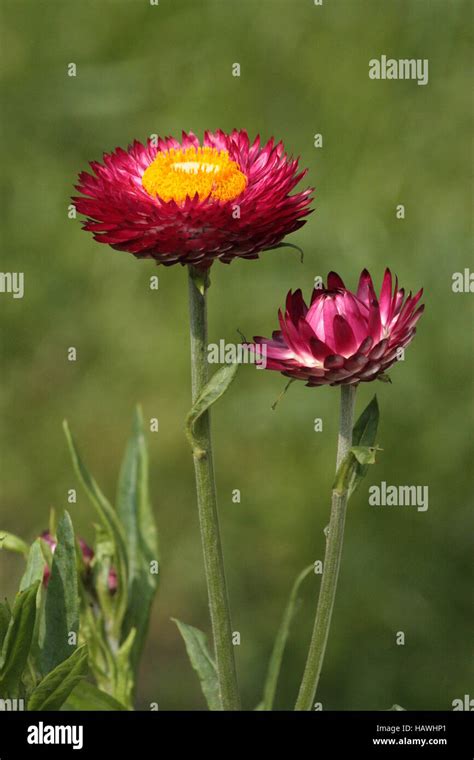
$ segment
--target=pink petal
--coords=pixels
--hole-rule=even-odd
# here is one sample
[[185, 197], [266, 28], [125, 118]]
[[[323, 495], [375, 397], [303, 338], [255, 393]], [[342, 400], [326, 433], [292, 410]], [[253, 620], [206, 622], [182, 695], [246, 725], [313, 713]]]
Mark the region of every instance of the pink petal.
[[357, 292], [357, 298], [363, 302], [368, 308], [370, 305], [376, 299], [376, 295], [374, 289], [372, 279], [368, 271], [364, 268], [360, 276]]
[[336, 272], [331, 271], [328, 275], [327, 280], [327, 290], [345, 289], [344, 283], [340, 276]]
[[392, 276], [390, 270], [387, 268], [385, 272], [379, 299], [381, 321], [384, 326], [390, 320], [390, 313], [392, 301]]
[[336, 352], [347, 357], [354, 353], [357, 348], [358, 344], [355, 338], [353, 331], [347, 321], [339, 314], [334, 317], [333, 324], [333, 330]]

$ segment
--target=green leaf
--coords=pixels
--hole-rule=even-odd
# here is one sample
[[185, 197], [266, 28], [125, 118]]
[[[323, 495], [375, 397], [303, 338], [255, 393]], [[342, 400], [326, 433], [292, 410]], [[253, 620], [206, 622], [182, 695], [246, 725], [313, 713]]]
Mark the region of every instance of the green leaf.
[[70, 432], [67, 422], [63, 422], [63, 426], [68, 443], [75, 471], [84, 489], [96, 510], [104, 529], [108, 534], [114, 546], [114, 558], [116, 566], [118, 585], [114, 600], [115, 613], [114, 626], [114, 636], [119, 640], [121, 628], [127, 605], [127, 579], [128, 575], [126, 545], [122, 527], [118, 515], [103, 494], [96, 482], [87, 469], [81, 458], [74, 440]]
[[116, 663], [116, 675], [114, 692], [119, 701], [132, 710], [132, 704], [134, 681], [134, 677], [131, 666], [131, 654], [134, 644], [136, 630], [132, 628], [127, 637], [120, 647], [115, 657]]
[[195, 426], [200, 417], [224, 394], [234, 379], [239, 366], [237, 363], [220, 367], [204, 387], [187, 416], [186, 421], [186, 434], [192, 447], [194, 456], [198, 458], [205, 456], [205, 452], [201, 448], [198, 436], [196, 436]]
[[349, 499], [367, 473], [369, 465], [375, 463], [375, 454], [378, 449], [375, 444], [379, 419], [379, 410], [376, 396], [374, 396], [357, 421], [353, 429], [353, 444], [348, 454], [342, 462], [337, 472], [333, 487], [334, 491], [339, 494], [347, 492]]
[[42, 540], [38, 537], [30, 547], [28, 556], [26, 570], [20, 582], [20, 591], [24, 590], [37, 581], [42, 581], [45, 568], [45, 562], [41, 548]]
[[3, 549], [13, 552], [21, 554], [27, 559], [29, 551], [30, 548], [28, 544], [20, 538], [12, 534], [5, 531], [0, 531], [0, 550]]
[[63, 661], [52, 670], [48, 674], [33, 691], [28, 702], [28, 711], [54, 711], [59, 710], [78, 683], [88, 674], [88, 658], [87, 645], [82, 645], [73, 652], [67, 659]]
[[81, 680], [72, 691], [63, 705], [61, 710], [72, 711], [126, 711], [127, 708], [118, 701], [86, 680]]
[[30, 660], [37, 662], [39, 654], [39, 646], [40, 632], [44, 623], [43, 614], [44, 607], [42, 603], [44, 596], [43, 578], [46, 565], [43, 552], [42, 547], [47, 545], [43, 539], [39, 538], [33, 542], [30, 548], [25, 572], [20, 582], [20, 591], [26, 590], [31, 585], [39, 580], [39, 585], [36, 602], [36, 606], [37, 610], [32, 644], [30, 650]]
[[68, 638], [71, 633], [78, 634], [79, 624], [79, 601], [75, 538], [71, 518], [65, 511], [59, 522], [57, 530], [57, 545], [54, 553], [50, 579], [47, 587], [44, 610], [44, 626], [41, 632], [40, 670], [45, 674], [50, 672], [60, 663], [68, 659], [71, 655], [72, 647], [69, 643]]
[[186, 648], [192, 667], [197, 673], [201, 684], [201, 688], [211, 711], [218, 711], [222, 710], [218, 681], [217, 671], [216, 666], [209, 652], [207, 644], [207, 637], [202, 631], [192, 626], [185, 624], [172, 617], [178, 628], [185, 643]]
[[5, 603], [0, 603], [0, 657], [1, 655], [1, 651], [8, 629], [9, 624], [12, 616], [10, 607], [7, 601], [3, 602]]
[[151, 607], [158, 583], [158, 575], [152, 572], [151, 562], [158, 562], [158, 545], [157, 532], [149, 497], [148, 482], [148, 458], [141, 409], [137, 407], [134, 417], [132, 434], [127, 446], [119, 477], [117, 500], [117, 511], [127, 539], [128, 575], [128, 604], [122, 629], [122, 637], [126, 638], [133, 627], [137, 630], [131, 656], [133, 670], [136, 671], [148, 628]]
[[289, 636], [290, 628], [292, 622], [296, 611], [297, 597], [300, 586], [304, 580], [315, 567], [311, 565], [301, 572], [296, 579], [293, 585], [285, 611], [275, 641], [269, 665], [265, 682], [263, 698], [257, 709], [268, 711], [272, 710], [285, 647]]
[[359, 464], [365, 465], [374, 464], [376, 460], [375, 458], [376, 452], [378, 449], [377, 447], [355, 446], [351, 447], [350, 451], [354, 456]]
[[379, 409], [376, 394], [362, 413], [355, 424], [353, 430], [353, 435], [352, 446], [373, 446], [375, 442], [379, 420]]
[[15, 698], [19, 696], [21, 685], [21, 679], [26, 666], [33, 637], [36, 615], [36, 597], [39, 585], [38, 581], [23, 591], [19, 592], [16, 596], [7, 632], [4, 639], [2, 650], [0, 672], [0, 698]]

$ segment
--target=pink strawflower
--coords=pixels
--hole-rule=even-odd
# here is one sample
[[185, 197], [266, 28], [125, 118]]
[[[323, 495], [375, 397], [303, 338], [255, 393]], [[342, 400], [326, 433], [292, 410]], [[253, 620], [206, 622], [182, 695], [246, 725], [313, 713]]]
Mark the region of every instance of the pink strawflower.
[[[78, 539], [86, 571], [89, 571], [90, 566], [94, 556], [94, 552], [83, 539], [79, 537]], [[115, 568], [111, 567], [109, 571], [108, 578], [108, 588], [110, 593], [113, 594], [117, 591], [117, 576]], [[40, 538], [46, 542], [50, 547], [53, 554], [57, 545], [57, 541], [48, 530], [41, 532]], [[44, 568], [43, 577], [43, 582], [46, 587], [48, 585], [51, 573], [50, 569], [46, 563]]]
[[422, 289], [414, 296], [410, 293], [405, 300], [404, 289], [398, 289], [398, 279], [393, 289], [391, 271], [386, 269], [379, 298], [376, 296], [370, 274], [365, 269], [361, 274], [356, 294], [348, 290], [339, 276], [333, 272], [329, 273], [326, 288], [314, 289], [309, 308], [305, 303], [300, 290], [288, 293], [285, 314], [279, 311], [280, 330], [273, 333], [272, 339], [254, 337], [255, 343], [266, 347], [266, 368], [282, 372], [287, 377], [305, 380], [308, 386], [350, 384], [373, 381], [399, 359], [401, 350], [411, 342], [416, 330], [415, 326], [425, 307], [416, 307], [422, 295]]
[[273, 138], [262, 147], [258, 136], [251, 145], [246, 131], [233, 130], [229, 135], [218, 129], [216, 133], [206, 132], [202, 144], [193, 133], [182, 133], [181, 143], [171, 137], [148, 141], [145, 146], [136, 141], [125, 150], [118, 148], [113, 153], [104, 154], [103, 163], [91, 162], [94, 174], [82, 172], [76, 187], [82, 195], [73, 199], [77, 210], [88, 217], [83, 229], [91, 231], [97, 241], [108, 244], [118, 250], [130, 252], [138, 258], [152, 258], [163, 265], [188, 264], [206, 268], [216, 259], [229, 264], [236, 257], [256, 259], [260, 252], [278, 245], [286, 235], [301, 227], [310, 211], [311, 189], [289, 195], [307, 171], [298, 172], [298, 161], [288, 157], [281, 142], [275, 145]]

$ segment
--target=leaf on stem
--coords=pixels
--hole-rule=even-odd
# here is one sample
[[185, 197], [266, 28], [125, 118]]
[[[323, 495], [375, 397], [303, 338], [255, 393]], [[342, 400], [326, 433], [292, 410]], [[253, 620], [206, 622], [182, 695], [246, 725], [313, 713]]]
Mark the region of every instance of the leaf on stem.
[[26, 569], [20, 583], [20, 591], [24, 590], [37, 581], [42, 581], [45, 568], [45, 561], [42, 550], [41, 544], [44, 543], [39, 537], [33, 543], [30, 548], [28, 556]]
[[198, 439], [195, 434], [195, 427], [196, 423], [199, 419], [216, 401], [222, 397], [234, 379], [238, 369], [239, 365], [236, 363], [220, 367], [203, 388], [192, 407], [186, 418], [186, 434], [193, 450], [194, 457], [201, 458], [207, 454], [202, 450]]
[[151, 606], [158, 585], [158, 575], [152, 571], [152, 562], [158, 563], [158, 546], [157, 531], [149, 498], [148, 481], [148, 458], [141, 409], [137, 407], [134, 417], [132, 434], [127, 446], [119, 477], [117, 500], [117, 511], [127, 539], [128, 575], [128, 604], [122, 628], [122, 637], [126, 638], [133, 627], [137, 631], [131, 652], [133, 670], [136, 671], [147, 632]]
[[376, 460], [376, 452], [379, 450], [375, 443], [376, 439], [379, 419], [379, 409], [376, 395], [371, 401], [359, 417], [353, 429], [353, 445], [338, 469], [332, 490], [339, 494], [348, 492], [348, 500], [367, 473], [369, 465], [374, 464]]
[[33, 691], [28, 702], [28, 711], [54, 711], [59, 710], [80, 681], [86, 677], [88, 670], [88, 656], [87, 645], [82, 645], [73, 652], [68, 658], [52, 669]]
[[58, 524], [57, 533], [57, 544], [53, 557], [50, 580], [47, 587], [44, 610], [44, 624], [41, 631], [40, 652], [40, 668], [44, 675], [49, 673], [60, 663], [69, 658], [75, 645], [69, 643], [71, 634], [77, 634], [79, 629], [79, 602], [75, 539], [73, 526], [69, 514], [65, 511]]
[[10, 622], [12, 616], [10, 607], [7, 601], [0, 603], [0, 658], [3, 645], [8, 629]]
[[114, 559], [116, 563], [117, 579], [117, 591], [114, 598], [115, 619], [114, 626], [115, 637], [119, 639], [122, 622], [126, 611], [128, 590], [127, 585], [128, 574], [126, 544], [121, 523], [117, 514], [102, 492], [80, 457], [79, 451], [71, 434], [66, 420], [63, 424], [64, 430], [69, 447], [75, 471], [85, 491], [89, 497], [101, 521], [103, 527], [112, 542], [114, 549]]
[[268, 711], [272, 710], [276, 692], [278, 680], [284, 653], [290, 630], [290, 627], [296, 612], [298, 592], [303, 581], [310, 573], [315, 566], [311, 565], [301, 572], [297, 577], [291, 590], [289, 598], [275, 641], [269, 664], [264, 687], [263, 699], [257, 709]]
[[39, 585], [38, 581], [23, 591], [19, 592], [16, 596], [7, 631], [3, 643], [0, 661], [0, 698], [15, 698], [19, 696], [22, 676], [26, 666], [33, 638], [36, 615], [36, 597]]
[[192, 626], [185, 624], [174, 618], [172, 618], [179, 630], [184, 641], [189, 658], [192, 666], [197, 673], [201, 684], [201, 688], [211, 711], [218, 711], [222, 710], [219, 688], [217, 671], [216, 666], [209, 652], [207, 644], [207, 637], [202, 631]]
[[20, 538], [15, 535], [5, 531], [0, 531], [0, 550], [5, 549], [5, 550], [21, 554], [27, 559], [29, 551], [30, 548], [28, 544]]
[[116, 667], [116, 677], [114, 691], [115, 697], [128, 708], [132, 709], [132, 705], [134, 682], [134, 676], [131, 665], [131, 655], [137, 630], [133, 627], [115, 655]]
[[69, 711], [127, 711], [126, 707], [107, 693], [99, 689], [91, 683], [85, 680], [81, 680], [74, 688], [63, 705], [61, 709]]

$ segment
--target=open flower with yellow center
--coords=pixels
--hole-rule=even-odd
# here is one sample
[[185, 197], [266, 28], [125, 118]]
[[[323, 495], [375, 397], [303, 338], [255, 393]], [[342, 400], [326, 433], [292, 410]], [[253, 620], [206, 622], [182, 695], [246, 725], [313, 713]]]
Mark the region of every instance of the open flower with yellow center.
[[262, 147], [259, 136], [251, 145], [246, 131], [236, 131], [226, 134], [220, 130], [214, 133], [206, 132], [202, 145], [193, 133], [183, 133], [181, 143], [171, 137], [148, 141], [145, 146], [136, 141], [126, 151], [119, 148], [113, 153], [104, 155], [103, 163], [91, 162], [94, 174], [82, 172], [76, 187], [82, 195], [72, 199], [78, 211], [88, 217], [83, 228], [93, 232], [95, 239], [116, 249], [130, 252], [138, 258], [152, 258], [165, 265], [178, 263], [207, 268], [215, 258], [227, 263], [237, 257], [257, 258], [260, 251], [276, 247], [285, 236], [303, 225], [305, 216], [310, 213], [311, 189], [289, 195], [306, 172], [298, 172], [298, 160], [287, 157], [282, 143], [275, 144], [273, 138]]

